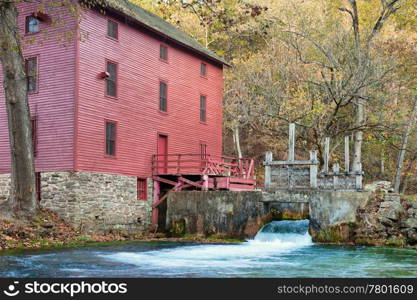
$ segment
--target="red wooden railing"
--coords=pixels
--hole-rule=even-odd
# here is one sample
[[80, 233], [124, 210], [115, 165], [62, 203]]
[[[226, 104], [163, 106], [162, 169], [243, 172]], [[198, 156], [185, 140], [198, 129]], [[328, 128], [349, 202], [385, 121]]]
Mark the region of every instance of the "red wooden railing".
[[154, 175], [165, 175], [169, 174], [173, 175], [184, 174], [195, 174], [221, 176], [237, 177], [241, 178], [250, 179], [254, 178], [254, 163], [253, 159], [245, 158], [240, 159], [222, 156], [215, 156], [207, 154], [169, 154], [165, 155], [153, 155], [152, 162], [152, 171]]

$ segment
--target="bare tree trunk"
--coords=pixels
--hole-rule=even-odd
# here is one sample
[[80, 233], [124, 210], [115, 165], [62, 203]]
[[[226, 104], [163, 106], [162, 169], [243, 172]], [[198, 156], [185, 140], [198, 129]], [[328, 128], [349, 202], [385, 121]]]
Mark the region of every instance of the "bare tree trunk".
[[236, 149], [238, 156], [238, 158], [242, 158], [243, 157], [241, 149], [240, 138], [240, 130], [239, 125], [236, 124], [234, 127], [233, 131], [233, 135]]
[[380, 175], [382, 178], [385, 174], [385, 153], [382, 149], [380, 156]]
[[[363, 139], [363, 132], [361, 129], [357, 129], [354, 135], [354, 146], [353, 161], [352, 170], [355, 171], [359, 171], [361, 160], [362, 143]], [[355, 127], [359, 128], [364, 125], [365, 120], [365, 116], [364, 102], [362, 99], [358, 98], [356, 104], [356, 122]]]
[[396, 174], [394, 180], [394, 192], [399, 193], [401, 178], [401, 174], [406, 150], [408, 142], [409, 134], [410, 136], [411, 131], [415, 125], [417, 112], [417, 96], [414, 100], [414, 105], [413, 110], [408, 123], [405, 130], [401, 147], [399, 152], [396, 169]]
[[17, 22], [18, 12], [13, 2], [0, 2], [0, 61], [2, 65], [4, 80], [4, 85], [8, 123], [11, 154], [11, 189], [10, 198], [0, 210], [7, 213], [12, 212], [23, 215], [32, 215], [37, 211], [38, 205], [36, 198], [35, 182], [34, 159], [32, 145], [31, 126], [30, 115], [27, 96], [27, 81], [24, 66], [24, 59], [22, 55]]

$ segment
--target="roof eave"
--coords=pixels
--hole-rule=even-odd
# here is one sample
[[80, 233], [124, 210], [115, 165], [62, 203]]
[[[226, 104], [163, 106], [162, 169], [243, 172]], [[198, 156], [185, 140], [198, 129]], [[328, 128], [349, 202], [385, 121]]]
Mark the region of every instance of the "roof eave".
[[127, 18], [131, 21], [160, 36], [173, 42], [189, 50], [202, 56], [219, 64], [231, 67], [231, 63], [230, 65], [227, 61], [220, 59], [218, 59], [194, 48], [181, 42], [176, 39], [171, 37], [140, 21], [130, 16], [122, 11], [116, 9], [111, 7], [106, 7], [105, 9], [109, 10], [122, 15], [126, 18]]

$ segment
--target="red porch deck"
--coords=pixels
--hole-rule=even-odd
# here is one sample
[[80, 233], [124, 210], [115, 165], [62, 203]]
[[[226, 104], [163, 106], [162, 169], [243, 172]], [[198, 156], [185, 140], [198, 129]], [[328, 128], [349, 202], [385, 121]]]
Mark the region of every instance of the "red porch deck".
[[[152, 168], [153, 178], [155, 185], [154, 189], [153, 218], [153, 222], [156, 226], [158, 222], [158, 207], [167, 199], [169, 190], [177, 191], [188, 189], [194, 189], [206, 191], [211, 190], [245, 191], [254, 190], [256, 185], [256, 181], [254, 175], [254, 163], [253, 159], [243, 158], [241, 159], [222, 156], [214, 156], [207, 154], [167, 154], [165, 155], [153, 155], [152, 160]], [[165, 186], [165, 189], [160, 187]]]
[[[172, 184], [176, 181], [167, 182], [167, 177], [172, 178], [177, 178], [176, 185], [181, 182], [203, 190], [216, 189], [221, 189], [238, 191], [243, 190], [253, 190], [255, 185], [254, 172], [254, 163], [253, 159], [243, 158], [242, 159], [223, 156], [214, 156], [207, 154], [168, 154], [166, 155], [153, 155], [152, 164], [152, 171], [154, 180]], [[199, 180], [192, 182], [186, 177], [197, 177]]]

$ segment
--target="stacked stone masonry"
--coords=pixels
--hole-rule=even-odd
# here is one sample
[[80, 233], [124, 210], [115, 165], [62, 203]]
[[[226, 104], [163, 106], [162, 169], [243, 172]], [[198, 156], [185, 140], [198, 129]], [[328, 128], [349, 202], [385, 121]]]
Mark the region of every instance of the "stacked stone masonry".
[[[67, 222], [83, 232], [96, 233], [115, 232], [131, 234], [140, 233], [149, 229], [151, 225], [151, 216], [153, 196], [153, 184], [152, 179], [148, 179], [147, 200], [137, 200], [137, 177], [120, 175], [69, 171], [71, 172], [46, 172], [41, 174], [41, 206], [57, 213]], [[0, 201], [7, 199], [9, 193], [10, 175], [0, 175]]]

